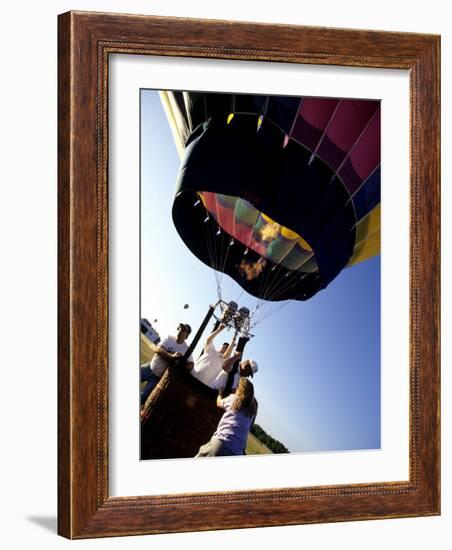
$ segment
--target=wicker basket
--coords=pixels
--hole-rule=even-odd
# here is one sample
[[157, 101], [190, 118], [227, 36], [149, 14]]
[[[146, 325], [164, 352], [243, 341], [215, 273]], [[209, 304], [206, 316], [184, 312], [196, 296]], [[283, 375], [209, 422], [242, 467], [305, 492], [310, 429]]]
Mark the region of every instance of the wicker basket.
[[160, 458], [181, 458], [192, 457], [196, 455], [200, 446], [209, 441], [215, 430], [222, 415], [223, 411], [216, 406], [216, 400], [217, 392], [203, 384], [187, 372], [170, 366], [148, 398], [143, 408], [143, 414], [141, 424], [141, 459]]

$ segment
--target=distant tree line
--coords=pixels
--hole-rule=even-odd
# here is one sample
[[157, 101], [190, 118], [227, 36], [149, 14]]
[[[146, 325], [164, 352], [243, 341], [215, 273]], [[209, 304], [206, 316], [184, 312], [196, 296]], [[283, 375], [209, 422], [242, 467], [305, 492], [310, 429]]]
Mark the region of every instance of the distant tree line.
[[251, 429], [251, 433], [262, 443], [270, 449], [273, 453], [278, 454], [285, 453], [289, 453], [289, 450], [279, 441], [270, 436], [261, 426], [255, 423]]

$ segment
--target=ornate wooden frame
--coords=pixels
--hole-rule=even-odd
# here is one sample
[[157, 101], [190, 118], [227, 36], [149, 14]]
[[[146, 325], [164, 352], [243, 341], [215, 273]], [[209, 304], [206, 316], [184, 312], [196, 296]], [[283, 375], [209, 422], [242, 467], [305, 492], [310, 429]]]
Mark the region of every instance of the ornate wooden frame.
[[[80, 12], [70, 12], [59, 16], [58, 173], [59, 243], [58, 391], [59, 409], [58, 532], [70, 538], [236, 528], [398, 517], [437, 515], [440, 510], [440, 204], [440, 37], [431, 35], [322, 28]], [[405, 69], [410, 72], [411, 141], [410, 228], [410, 481], [365, 484], [142, 497], [108, 497], [108, 133], [107, 116], [108, 62], [110, 53], [179, 56]]]

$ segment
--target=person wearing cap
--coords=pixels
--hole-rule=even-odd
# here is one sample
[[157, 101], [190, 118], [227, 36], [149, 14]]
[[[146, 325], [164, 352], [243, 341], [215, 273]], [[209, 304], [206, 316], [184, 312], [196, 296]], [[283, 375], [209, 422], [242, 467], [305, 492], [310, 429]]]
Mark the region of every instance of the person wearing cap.
[[235, 392], [241, 378], [253, 378], [254, 374], [258, 371], [258, 366], [257, 362], [251, 359], [247, 359], [242, 361], [228, 373], [224, 373], [216, 382], [216, 389], [219, 389], [224, 396], [228, 395]]
[[[180, 323], [177, 328], [177, 336], [169, 335], [160, 342], [156, 349], [151, 362], [141, 366], [140, 372], [141, 372], [140, 378], [141, 382], [148, 382], [141, 391], [141, 405], [143, 405], [154, 388], [158, 383], [170, 364], [175, 364], [184, 354], [188, 348], [186, 340], [191, 332], [191, 328], [189, 324]], [[193, 367], [193, 357], [190, 356], [185, 366], [190, 371]]]
[[222, 323], [207, 337], [204, 347], [202, 355], [197, 359], [191, 372], [191, 374], [203, 383], [211, 388], [218, 389], [218, 380], [221, 380], [222, 372], [226, 375], [232, 368], [234, 363], [240, 359], [241, 353], [236, 353], [231, 356], [235, 344], [236, 334], [228, 345], [226, 341], [220, 350], [217, 350], [214, 345], [214, 340], [224, 329], [226, 325]]

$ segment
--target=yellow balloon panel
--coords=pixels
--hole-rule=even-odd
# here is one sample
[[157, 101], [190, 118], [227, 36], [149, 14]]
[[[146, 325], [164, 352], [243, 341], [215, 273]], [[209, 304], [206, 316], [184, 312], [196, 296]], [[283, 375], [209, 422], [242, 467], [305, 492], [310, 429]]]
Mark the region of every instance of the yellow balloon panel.
[[380, 205], [377, 205], [369, 214], [358, 223], [357, 227], [356, 244], [359, 244], [375, 233], [380, 231], [380, 227], [381, 211]]
[[380, 253], [380, 232], [378, 231], [373, 234], [369, 236], [366, 240], [355, 246], [354, 253], [347, 266], [355, 265]]

